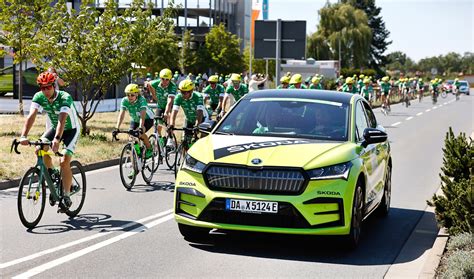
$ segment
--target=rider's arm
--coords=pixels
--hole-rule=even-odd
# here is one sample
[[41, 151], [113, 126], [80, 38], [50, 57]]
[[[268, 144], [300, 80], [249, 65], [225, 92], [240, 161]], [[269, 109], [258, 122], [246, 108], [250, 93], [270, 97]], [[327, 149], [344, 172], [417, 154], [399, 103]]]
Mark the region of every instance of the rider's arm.
[[117, 119], [116, 129], [119, 130], [120, 127], [123, 121], [125, 114], [126, 111], [124, 110], [120, 110], [120, 112]]
[[[144, 129], [145, 125], [146, 113], [146, 108], [140, 111], [140, 125], [139, 127], [140, 129]], [[144, 130], [143, 131], [144, 133]]]
[[26, 120], [22, 129], [21, 136], [21, 138], [26, 138], [27, 137], [30, 130], [35, 121], [36, 116], [38, 111], [38, 108], [33, 108], [33, 105], [30, 109], [30, 112]]
[[197, 114], [195, 126], [200, 125], [198, 124], [202, 123], [203, 117], [203, 111], [202, 109], [198, 109], [197, 112]]
[[69, 110], [71, 109], [68, 107], [62, 107], [58, 118], [58, 123], [56, 129], [56, 133], [54, 139], [59, 140], [62, 136], [64, 129]]
[[165, 115], [169, 115], [170, 114], [172, 110], [175, 97], [174, 95], [168, 96], [167, 105], [165, 111]]
[[155, 102], [157, 102], [156, 92], [155, 88], [151, 85], [151, 82], [148, 82], [147, 85], [148, 89], [150, 93], [150, 94]]
[[221, 110], [223, 114], [224, 113], [227, 111], [225, 111], [226, 109], [226, 105], [229, 98], [229, 93], [226, 93], [223, 98]]
[[178, 110], [174, 110], [174, 108], [171, 115], [170, 126], [174, 127], [176, 118], [178, 113]]

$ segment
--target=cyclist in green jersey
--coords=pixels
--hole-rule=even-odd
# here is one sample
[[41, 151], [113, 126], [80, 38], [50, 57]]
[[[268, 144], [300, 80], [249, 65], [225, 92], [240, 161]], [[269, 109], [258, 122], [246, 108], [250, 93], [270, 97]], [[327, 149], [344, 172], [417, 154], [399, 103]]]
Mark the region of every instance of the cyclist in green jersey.
[[364, 86], [364, 80], [365, 76], [362, 74], [360, 75], [359, 76], [359, 77], [357, 81], [357, 87], [359, 94]]
[[[148, 87], [154, 100], [157, 102], [157, 109], [155, 113], [156, 116], [163, 117], [165, 121], [168, 121], [168, 118], [171, 113], [173, 102], [177, 92], [177, 87], [175, 83], [171, 81], [172, 75], [171, 70], [167, 69], [161, 70], [159, 75], [161, 79], [152, 81], [148, 85]], [[158, 131], [160, 135], [162, 129], [161, 125], [158, 126]], [[164, 123], [164, 120], [160, 120], [160, 124], [165, 124]]]
[[187, 79], [180, 82], [179, 87], [180, 93], [176, 97], [174, 101], [173, 109], [170, 122], [168, 128], [169, 133], [171, 133], [175, 125], [176, 118], [180, 107], [183, 109], [186, 119], [185, 124], [187, 128], [192, 128], [200, 124], [203, 120], [204, 110], [205, 110], [202, 96], [199, 92], [194, 92], [194, 84], [191, 80]]
[[[41, 137], [42, 142], [52, 142], [52, 151], [56, 153], [59, 149], [59, 144], [62, 140], [66, 148], [62, 152], [64, 156], [61, 157], [60, 162], [62, 182], [64, 193], [63, 203], [66, 207], [70, 207], [72, 203], [69, 194], [71, 190], [72, 180], [72, 174], [70, 164], [80, 132], [80, 125], [75, 106], [72, 97], [65, 91], [56, 90], [54, 86], [56, 79], [55, 73], [47, 72], [42, 72], [37, 79], [37, 83], [40, 87], [40, 91], [35, 94], [32, 100], [29, 114], [22, 129], [20, 140], [21, 145], [27, 145], [28, 141], [27, 137], [30, 130], [35, 121], [36, 116], [38, 112], [44, 110], [47, 114], [46, 131]], [[50, 155], [44, 155], [44, 162], [51, 173], [53, 165]], [[44, 147], [46, 151], [50, 147]]]
[[309, 88], [310, 89], [317, 89], [322, 90], [324, 89], [321, 83], [321, 78], [318, 76], [316, 76], [311, 79], [311, 84]]
[[137, 84], [128, 84], [125, 89], [125, 93], [127, 96], [122, 99], [121, 104], [120, 112], [117, 119], [116, 130], [119, 130], [124, 118], [126, 110], [128, 111], [131, 119], [130, 125], [130, 129], [135, 130], [138, 128], [140, 129], [141, 133], [139, 137], [144, 143], [146, 147], [146, 151], [145, 156], [147, 159], [152, 157], [153, 151], [146, 132], [154, 125], [154, 114], [152, 110], [148, 106], [145, 98], [140, 95], [140, 90]]
[[391, 87], [391, 85], [389, 82], [389, 78], [390, 77], [386, 76], [384, 77], [383, 77], [381, 82], [379, 82], [379, 85], [381, 89], [381, 95], [382, 109], [389, 108], [388, 99], [389, 101], [389, 95]]
[[366, 77], [363, 81], [363, 85], [364, 84], [360, 90], [360, 95], [363, 96], [371, 105], [371, 94], [369, 88], [370, 84], [370, 80], [367, 78]]
[[230, 80], [233, 84], [228, 85], [226, 89], [226, 92], [223, 99], [221, 110], [221, 116], [223, 116], [226, 112], [226, 107], [231, 94], [234, 98], [236, 102], [246, 94], [248, 93], [248, 87], [241, 83], [241, 76], [235, 73], [231, 75]]
[[352, 77], [348, 77], [347, 79], [346, 77], [345, 83], [342, 87], [342, 92], [350, 93], [355, 94], [359, 93], [358, 92], [358, 90], [354, 84], [354, 79]]
[[203, 90], [204, 96], [204, 105], [206, 105], [208, 100], [210, 100], [210, 107], [212, 111], [216, 111], [216, 113], [218, 116], [221, 110], [221, 109], [225, 91], [224, 87], [222, 85], [218, 84], [218, 77], [217, 75], [213, 75], [208, 78], [209, 85]]
[[289, 85], [290, 79], [290, 77], [285, 75], [286, 76], [281, 77], [280, 80], [280, 85], [278, 85], [277, 89], [287, 89]]
[[172, 81], [172, 82], [177, 83], [177, 82], [179, 78], [179, 72], [177, 71], [176, 70], [173, 76]]
[[294, 74], [291, 78], [289, 84], [290, 84], [289, 89], [307, 89], [306, 86], [302, 85], [302, 78], [301, 74]]

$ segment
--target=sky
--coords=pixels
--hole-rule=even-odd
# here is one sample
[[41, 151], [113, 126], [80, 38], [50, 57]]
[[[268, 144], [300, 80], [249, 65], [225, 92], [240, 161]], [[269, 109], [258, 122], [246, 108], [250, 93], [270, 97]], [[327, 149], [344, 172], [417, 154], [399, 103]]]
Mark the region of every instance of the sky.
[[[385, 0], [376, 0], [376, 6], [381, 7], [381, 15], [390, 34], [389, 39], [393, 42], [388, 47], [386, 54], [396, 51], [402, 51], [416, 62], [423, 58], [447, 54], [449, 52], [456, 52], [462, 55], [465, 52], [474, 52], [474, 0]], [[307, 20], [307, 33], [316, 32], [319, 19], [318, 10], [326, 4], [327, 0], [269, 0], [269, 19], [274, 20], [279, 18], [283, 20]], [[331, 3], [337, 2], [332, 0]]]

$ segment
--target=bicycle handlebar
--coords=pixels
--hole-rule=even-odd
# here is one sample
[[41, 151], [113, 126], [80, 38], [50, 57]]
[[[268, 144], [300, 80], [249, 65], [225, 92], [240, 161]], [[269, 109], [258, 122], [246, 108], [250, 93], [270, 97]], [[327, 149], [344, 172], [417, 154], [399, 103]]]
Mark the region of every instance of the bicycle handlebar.
[[[42, 149], [44, 146], [48, 146], [51, 147], [51, 143], [41, 142], [43, 141], [40, 140], [36, 141], [28, 141], [28, 144], [31, 146], [40, 146]], [[15, 151], [15, 153], [20, 154], [22, 153], [18, 151], [18, 146], [20, 145], [20, 141], [16, 139], [14, 139], [11, 146], [10, 152]], [[56, 152], [55, 155], [60, 157], [65, 156], [59, 152]]]
[[131, 129], [127, 131], [114, 130], [112, 133], [112, 136], [115, 141], [118, 141], [119, 139], [117, 137], [118, 134], [129, 134], [131, 136], [136, 137], [138, 138], [143, 132], [140, 130], [133, 130]]

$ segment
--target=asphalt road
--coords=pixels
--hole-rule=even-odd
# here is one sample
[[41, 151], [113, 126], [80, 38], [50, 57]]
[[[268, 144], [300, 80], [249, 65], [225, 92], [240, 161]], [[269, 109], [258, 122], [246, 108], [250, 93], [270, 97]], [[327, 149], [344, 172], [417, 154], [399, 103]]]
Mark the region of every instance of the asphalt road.
[[[140, 178], [138, 185], [128, 192], [121, 185], [118, 168], [113, 167], [87, 173], [88, 190], [85, 204], [79, 217], [70, 220], [48, 205], [39, 226], [30, 232], [22, 226], [17, 214], [15, 189], [0, 191], [0, 278], [35, 276], [39, 278], [64, 277], [92, 277], [96, 278], [127, 277], [161, 277], [216, 277], [223, 278], [249, 277], [370, 278], [382, 278], [395, 260], [426, 208], [426, 202], [438, 188], [440, 183], [438, 175], [442, 162], [442, 149], [447, 128], [452, 125], [455, 133], [464, 132], [469, 136], [473, 131], [473, 99], [471, 94], [456, 102], [450, 94], [445, 100], [440, 98], [437, 106], [432, 106], [430, 98], [425, 98], [421, 104], [414, 100], [408, 109], [400, 105], [392, 105], [392, 112], [388, 117], [376, 110], [376, 117], [389, 133], [393, 156], [392, 207], [387, 219], [369, 218], [364, 224], [360, 246], [354, 251], [348, 251], [340, 246], [337, 239], [248, 233], [213, 233], [207, 243], [189, 243], [182, 238], [172, 217], [171, 212], [174, 185], [172, 172], [160, 170], [154, 186], [146, 186]], [[420, 257], [433, 242], [437, 231], [434, 220], [431, 229], [427, 230], [425, 241], [418, 244], [414, 252], [398, 261], [413, 261]]]

